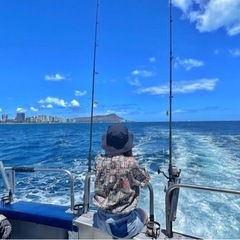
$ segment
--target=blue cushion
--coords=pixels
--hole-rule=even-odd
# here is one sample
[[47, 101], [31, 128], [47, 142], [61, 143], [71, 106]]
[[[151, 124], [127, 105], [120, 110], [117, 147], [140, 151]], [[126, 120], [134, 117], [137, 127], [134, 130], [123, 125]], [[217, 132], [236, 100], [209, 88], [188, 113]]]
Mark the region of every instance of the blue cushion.
[[1, 201], [0, 209], [0, 213], [4, 214], [9, 219], [19, 220], [31, 222], [65, 229], [72, 231], [77, 231], [76, 226], [73, 226], [73, 219], [77, 216], [72, 213], [65, 213], [70, 207], [50, 204], [37, 203], [33, 202], [28, 202], [20, 201], [7, 205], [3, 205]]

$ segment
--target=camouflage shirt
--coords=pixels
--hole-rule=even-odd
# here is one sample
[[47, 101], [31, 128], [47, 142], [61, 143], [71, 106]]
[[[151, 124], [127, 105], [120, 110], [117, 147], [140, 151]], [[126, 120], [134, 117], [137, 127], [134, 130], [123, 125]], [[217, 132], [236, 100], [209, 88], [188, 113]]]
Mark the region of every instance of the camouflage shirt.
[[147, 171], [143, 168], [141, 168], [134, 157], [128, 157], [121, 155], [110, 157], [103, 155], [98, 155], [96, 158], [96, 173], [94, 186], [95, 188], [95, 194], [93, 199], [93, 203], [101, 209], [109, 211], [113, 213], [128, 213], [136, 207], [138, 201], [139, 191], [139, 187], [145, 186], [149, 181], [149, 175]]

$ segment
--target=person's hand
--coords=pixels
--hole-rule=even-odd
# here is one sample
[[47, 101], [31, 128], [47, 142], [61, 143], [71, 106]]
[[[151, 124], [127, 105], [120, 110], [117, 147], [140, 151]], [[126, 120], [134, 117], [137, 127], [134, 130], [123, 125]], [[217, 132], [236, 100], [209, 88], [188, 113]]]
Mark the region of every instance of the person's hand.
[[7, 217], [2, 214], [0, 214], [0, 222], [1, 222], [6, 219], [6, 218]]

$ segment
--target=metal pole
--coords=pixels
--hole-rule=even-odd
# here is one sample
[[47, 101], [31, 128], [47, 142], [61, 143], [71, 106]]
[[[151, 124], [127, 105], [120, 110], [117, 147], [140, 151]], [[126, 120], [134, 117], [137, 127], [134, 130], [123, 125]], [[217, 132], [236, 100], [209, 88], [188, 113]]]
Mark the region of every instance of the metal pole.
[[91, 170], [92, 151], [92, 141], [93, 123], [93, 115], [94, 101], [95, 83], [95, 77], [97, 73], [96, 70], [96, 62], [97, 44], [97, 39], [98, 21], [98, 14], [99, 4], [99, 0], [97, 0], [96, 15], [95, 27], [94, 44], [94, 48], [93, 63], [92, 80], [92, 92], [91, 109], [91, 114], [90, 131], [90, 141], [89, 148], [88, 165], [88, 172], [92, 171]]
[[172, 182], [172, 97], [173, 99], [172, 92], [172, 62], [173, 58], [172, 51], [172, 14], [172, 0], [170, 0], [169, 12], [170, 22], [170, 44], [170, 54], [169, 65], [170, 63], [169, 70], [170, 68], [169, 77], [169, 182]]

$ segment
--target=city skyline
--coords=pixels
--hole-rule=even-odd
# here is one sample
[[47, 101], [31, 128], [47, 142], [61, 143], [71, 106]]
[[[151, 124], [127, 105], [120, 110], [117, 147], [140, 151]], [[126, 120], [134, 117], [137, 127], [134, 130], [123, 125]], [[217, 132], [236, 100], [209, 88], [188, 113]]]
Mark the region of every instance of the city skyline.
[[17, 112], [15, 118], [8, 118], [8, 114], [2, 114], [1, 123], [15, 123], [13, 122], [20, 123], [25, 123], [23, 122], [32, 123], [49, 122], [69, 122], [69, 121], [73, 122], [74, 120], [75, 119], [66, 118], [58, 117], [60, 116], [42, 115], [26, 116], [24, 112]]
[[115, 114], [101, 115], [97, 115], [90, 117], [84, 117], [68, 118], [64, 118], [56, 116], [39, 115], [35, 116], [26, 117], [24, 113], [17, 113], [16, 117], [13, 119], [9, 119], [7, 114], [3, 114], [1, 120], [0, 118], [0, 123], [89, 123], [93, 121], [93, 122], [100, 123], [105, 123], [124, 122], [132, 122], [119, 116]]

